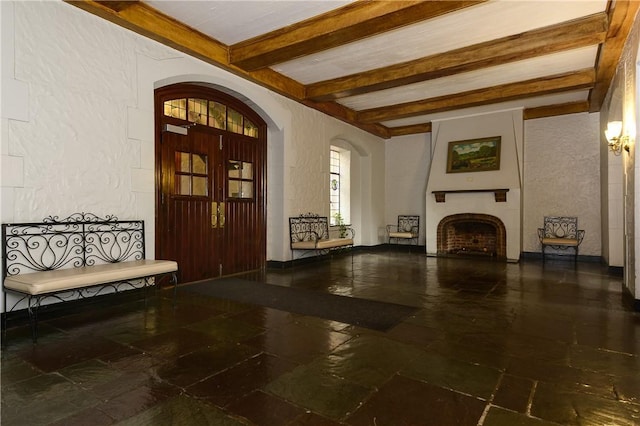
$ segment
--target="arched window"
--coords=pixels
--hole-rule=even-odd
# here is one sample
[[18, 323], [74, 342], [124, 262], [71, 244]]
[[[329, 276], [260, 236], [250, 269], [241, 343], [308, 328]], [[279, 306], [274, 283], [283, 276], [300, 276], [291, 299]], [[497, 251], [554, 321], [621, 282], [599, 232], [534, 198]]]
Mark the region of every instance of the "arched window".
[[333, 226], [342, 223], [347, 224], [351, 224], [350, 211], [350, 151], [332, 145], [330, 148], [329, 180], [330, 224]]
[[259, 138], [259, 131], [258, 126], [241, 113], [222, 103], [211, 100], [192, 98], [178, 98], [164, 101], [163, 108], [163, 112], [164, 116], [175, 118], [188, 121], [192, 123], [203, 125], [255, 138]]

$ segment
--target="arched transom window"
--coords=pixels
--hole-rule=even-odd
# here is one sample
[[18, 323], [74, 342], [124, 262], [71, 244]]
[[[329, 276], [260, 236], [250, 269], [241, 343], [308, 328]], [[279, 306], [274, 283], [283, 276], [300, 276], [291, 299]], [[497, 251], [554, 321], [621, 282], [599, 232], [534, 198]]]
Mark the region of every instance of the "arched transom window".
[[259, 137], [258, 126], [241, 113], [222, 103], [212, 100], [193, 98], [179, 98], [165, 101], [163, 112], [165, 116], [176, 118], [198, 124], [205, 125], [215, 128], [255, 138]]

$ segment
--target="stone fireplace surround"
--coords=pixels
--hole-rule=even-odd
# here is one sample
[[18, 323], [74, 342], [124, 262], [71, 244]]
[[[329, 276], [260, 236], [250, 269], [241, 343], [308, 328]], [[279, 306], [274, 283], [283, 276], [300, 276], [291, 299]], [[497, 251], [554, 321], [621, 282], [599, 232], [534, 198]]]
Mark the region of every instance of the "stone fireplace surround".
[[454, 255], [488, 257], [502, 260], [506, 259], [506, 228], [500, 219], [492, 215], [473, 213], [462, 213], [446, 216], [440, 221], [437, 227], [437, 255]]

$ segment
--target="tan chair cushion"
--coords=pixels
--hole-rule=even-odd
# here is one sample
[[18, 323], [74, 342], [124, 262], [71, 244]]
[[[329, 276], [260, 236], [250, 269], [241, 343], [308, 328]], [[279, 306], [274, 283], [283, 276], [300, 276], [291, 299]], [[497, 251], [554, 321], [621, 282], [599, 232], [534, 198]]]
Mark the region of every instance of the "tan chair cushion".
[[299, 241], [301, 242], [296, 242], [291, 244], [291, 248], [297, 250], [301, 250], [316, 249], [316, 246], [315, 241]]
[[139, 278], [177, 271], [179, 266], [176, 261], [162, 260], [139, 260], [91, 266], [21, 274], [6, 277], [4, 281], [4, 287], [27, 294], [36, 295], [57, 291], [68, 290], [90, 286]]
[[323, 249], [340, 247], [344, 246], [353, 245], [353, 239], [347, 238], [333, 238], [335, 239], [317, 240], [317, 249]]
[[324, 249], [327, 249], [352, 245], [353, 245], [353, 239], [349, 238], [336, 238], [332, 239], [326, 239], [315, 241], [306, 241], [296, 242], [291, 244], [291, 248], [294, 250]]
[[403, 238], [408, 239], [415, 238], [415, 236], [410, 232], [390, 232], [389, 235], [390, 238]]
[[565, 238], [551, 238], [547, 237], [542, 239], [542, 244], [546, 245], [569, 246], [576, 246], [578, 245], [578, 241], [577, 239]]

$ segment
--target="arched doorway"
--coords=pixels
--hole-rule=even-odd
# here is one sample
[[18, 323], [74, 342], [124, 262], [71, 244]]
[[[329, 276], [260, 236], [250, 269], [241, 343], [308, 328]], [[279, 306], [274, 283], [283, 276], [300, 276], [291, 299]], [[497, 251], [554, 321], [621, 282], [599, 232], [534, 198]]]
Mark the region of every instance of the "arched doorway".
[[156, 160], [156, 257], [178, 260], [181, 282], [188, 282], [257, 269], [264, 267], [266, 256], [266, 124], [251, 108], [229, 95], [207, 87], [191, 84], [176, 84], [155, 90]]

